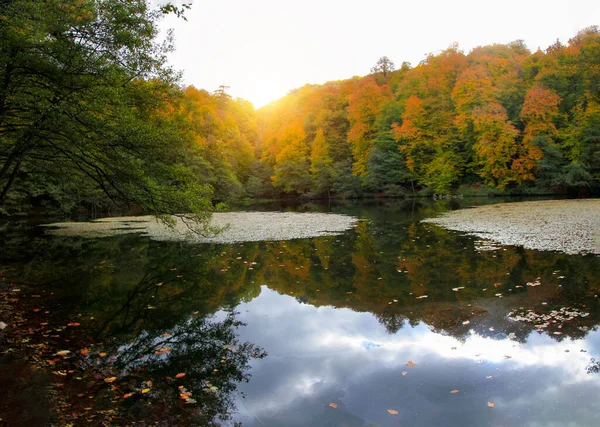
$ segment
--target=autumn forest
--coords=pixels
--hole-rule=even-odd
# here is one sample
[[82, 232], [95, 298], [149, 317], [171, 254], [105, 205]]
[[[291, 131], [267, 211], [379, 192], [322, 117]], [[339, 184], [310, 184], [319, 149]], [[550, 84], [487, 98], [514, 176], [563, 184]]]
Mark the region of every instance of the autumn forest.
[[[587, 28], [564, 45], [558, 42], [544, 51], [530, 52], [520, 40], [509, 44], [479, 47], [467, 54], [454, 45], [440, 53], [429, 56], [414, 68], [404, 62], [398, 70], [387, 57], [381, 58], [368, 76], [301, 87], [256, 112], [257, 126], [249, 133], [247, 115], [237, 120], [239, 132], [251, 142], [242, 150], [224, 151], [237, 179], [250, 196], [261, 197], [283, 194], [309, 194], [314, 196], [380, 194], [392, 196], [470, 191], [482, 194], [559, 192], [571, 188], [582, 189], [597, 186], [600, 178], [600, 36], [598, 28]], [[219, 102], [223, 97], [187, 88], [187, 99], [204, 98], [214, 109], [202, 117], [205, 122], [219, 117], [220, 131], [226, 133], [227, 113], [235, 115], [242, 101]], [[205, 141], [221, 139], [206, 126], [201, 137]]]
[[160, 20], [166, 15], [184, 16], [185, 7], [178, 8], [169, 3], [155, 11], [144, 1], [125, 2], [80, 0], [35, 2], [20, 0], [0, 3], [2, 45], [0, 49], [0, 213], [27, 212], [39, 206], [67, 214], [77, 208], [110, 211], [136, 208], [151, 214], [191, 212], [199, 214], [214, 210], [218, 202], [289, 197], [329, 198], [334, 197], [463, 195], [575, 193], [586, 194], [597, 191], [600, 177], [600, 31], [597, 26], [584, 29], [565, 44], [558, 42], [544, 50], [530, 51], [522, 41], [478, 47], [466, 54], [455, 44], [440, 52], [431, 54], [415, 66], [405, 62], [397, 67], [388, 57], [381, 57], [366, 76], [300, 87], [279, 100], [257, 110], [247, 101], [229, 96], [225, 85], [214, 92], [182, 86], [179, 74], [168, 66], [167, 56], [174, 48], [174, 38], [157, 41]]

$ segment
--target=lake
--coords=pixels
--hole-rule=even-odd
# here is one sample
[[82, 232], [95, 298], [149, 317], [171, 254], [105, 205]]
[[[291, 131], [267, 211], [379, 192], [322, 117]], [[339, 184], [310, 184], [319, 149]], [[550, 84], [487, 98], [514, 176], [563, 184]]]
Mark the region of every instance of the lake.
[[4, 223], [0, 235], [0, 309], [7, 327], [0, 333], [2, 395], [0, 416], [6, 425], [86, 424], [103, 425], [378, 426], [600, 426], [600, 344], [598, 295], [600, 291], [600, 256], [529, 250], [516, 246], [486, 246], [482, 240], [420, 221], [460, 207], [499, 202], [487, 199], [454, 199], [296, 205], [262, 205], [251, 209], [348, 214], [360, 218], [355, 228], [339, 235], [304, 239], [230, 244], [165, 242], [134, 234], [97, 238], [50, 236], [31, 221]]

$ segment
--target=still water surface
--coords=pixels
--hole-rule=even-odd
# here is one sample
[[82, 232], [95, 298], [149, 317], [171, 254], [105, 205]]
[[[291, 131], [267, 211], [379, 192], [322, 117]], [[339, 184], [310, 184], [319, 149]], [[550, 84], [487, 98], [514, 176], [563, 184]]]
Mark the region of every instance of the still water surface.
[[[49, 383], [59, 377], [71, 417], [80, 423], [93, 415], [92, 422], [191, 425], [317, 426], [599, 426], [600, 344], [598, 295], [600, 291], [600, 257], [525, 250], [519, 247], [501, 247], [491, 251], [478, 251], [478, 240], [419, 221], [449, 209], [481, 203], [468, 199], [457, 201], [419, 201], [341, 205], [332, 207], [304, 206], [295, 209], [352, 214], [362, 219], [355, 229], [339, 236], [277, 242], [258, 242], [229, 245], [158, 242], [136, 235], [91, 239], [45, 236], [35, 226], [7, 227], [2, 234], [2, 278], [5, 292], [25, 305], [21, 327], [31, 328], [26, 340], [49, 361]], [[30, 397], [20, 395], [18, 381], [5, 419], [31, 419], [30, 426], [56, 419], [56, 414], [22, 410]], [[19, 363], [3, 356], [3, 368]], [[56, 357], [57, 350], [72, 351], [67, 357]]]

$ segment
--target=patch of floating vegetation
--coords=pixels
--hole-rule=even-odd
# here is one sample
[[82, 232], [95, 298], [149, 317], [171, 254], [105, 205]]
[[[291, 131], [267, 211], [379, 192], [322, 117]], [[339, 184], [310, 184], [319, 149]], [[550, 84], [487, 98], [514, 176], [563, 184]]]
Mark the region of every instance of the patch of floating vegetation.
[[156, 240], [187, 241], [195, 243], [229, 243], [259, 241], [275, 241], [337, 235], [353, 228], [358, 220], [356, 217], [336, 214], [316, 213], [268, 212], [230, 212], [212, 214], [210, 226], [222, 231], [208, 235], [193, 232], [186, 221], [178, 217], [173, 217], [174, 223], [170, 225], [152, 216], [105, 218], [88, 222], [65, 222], [45, 225], [47, 234], [62, 236], [81, 236], [91, 238], [105, 237], [123, 234], [140, 233]]
[[[588, 199], [586, 200], [561, 200], [505, 203], [458, 210], [447, 213], [439, 217], [426, 219], [422, 222], [434, 223], [451, 230], [462, 232], [502, 245], [515, 246], [522, 246], [528, 249], [563, 252], [569, 254], [582, 254], [589, 253], [600, 254], [600, 199]], [[489, 250], [492, 248], [483, 246], [478, 250]]]
[[[515, 321], [532, 323], [539, 331], [540, 329], [553, 328], [562, 329], [564, 323], [572, 321], [578, 318], [583, 318], [588, 317], [590, 313], [574, 307], [563, 307], [558, 310], [553, 310], [547, 313], [543, 313], [532, 310], [517, 310], [509, 312], [507, 317]], [[553, 334], [558, 335], [563, 333], [560, 331], [554, 331]], [[586, 331], [588, 327], [580, 327], [581, 330]]]

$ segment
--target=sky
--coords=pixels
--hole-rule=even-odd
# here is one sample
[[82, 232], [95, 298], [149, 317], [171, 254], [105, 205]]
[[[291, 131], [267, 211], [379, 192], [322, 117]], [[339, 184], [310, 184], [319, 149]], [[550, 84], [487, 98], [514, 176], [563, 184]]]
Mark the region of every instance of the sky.
[[429, 54], [445, 49], [455, 41], [466, 54], [476, 46], [510, 42], [521, 38], [531, 50], [544, 49], [558, 40], [565, 43], [584, 27], [600, 24], [600, 2], [596, 0], [508, 0], [492, 2], [479, 0], [423, 0], [419, 1], [391, 0], [304, 0], [300, 1], [278, 0], [192, 0], [192, 8], [186, 12], [187, 21], [170, 17], [163, 21], [163, 28], [172, 28], [175, 32], [176, 51], [170, 55], [170, 64], [183, 73], [183, 83], [213, 92], [221, 85], [229, 86], [228, 93], [235, 98], [240, 97], [250, 101], [258, 108], [284, 96], [291, 90], [309, 83], [314, 84], [366, 75], [380, 56], [387, 56], [399, 67], [405, 60], [415, 66]]

